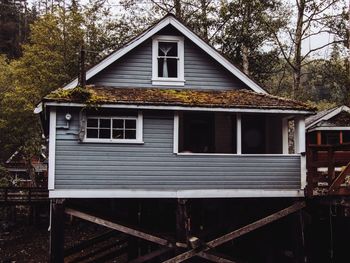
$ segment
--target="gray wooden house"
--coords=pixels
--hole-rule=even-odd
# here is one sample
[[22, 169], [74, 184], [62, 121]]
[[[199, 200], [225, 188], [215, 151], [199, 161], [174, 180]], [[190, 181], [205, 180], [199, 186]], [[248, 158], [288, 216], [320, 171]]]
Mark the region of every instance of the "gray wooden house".
[[[176, 198], [249, 197], [302, 197], [306, 182], [305, 153], [305, 116], [313, 111], [302, 103], [270, 95], [262, 88], [172, 15], [167, 16], [86, 72], [87, 87], [80, 88], [77, 79], [45, 97], [35, 111], [41, 114], [44, 129], [49, 137], [49, 184], [50, 198]], [[295, 124], [294, 143], [295, 151], [288, 152], [288, 126], [291, 121]]]

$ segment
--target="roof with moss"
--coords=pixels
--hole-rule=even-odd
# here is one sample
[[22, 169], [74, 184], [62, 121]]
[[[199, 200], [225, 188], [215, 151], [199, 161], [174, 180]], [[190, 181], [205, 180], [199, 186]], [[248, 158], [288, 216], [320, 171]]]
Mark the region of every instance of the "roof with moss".
[[86, 86], [85, 88], [78, 87], [73, 89], [66, 90], [60, 89], [51, 93], [44, 98], [44, 102], [52, 101], [57, 102], [71, 102], [89, 104], [121, 104], [144, 105], [182, 106], [188, 107], [234, 108], [277, 109], [289, 110], [314, 111], [314, 109], [306, 104], [293, 100], [265, 94], [244, 90], [223, 90], [221, 91], [207, 90], [172, 89], [146, 88], [129, 88], [107, 87]]

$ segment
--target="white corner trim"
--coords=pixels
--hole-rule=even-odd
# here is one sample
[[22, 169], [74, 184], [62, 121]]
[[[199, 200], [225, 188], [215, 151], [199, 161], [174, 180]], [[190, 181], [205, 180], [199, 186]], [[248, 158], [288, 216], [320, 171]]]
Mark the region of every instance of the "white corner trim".
[[197, 190], [199, 189], [191, 190], [144, 190], [138, 189], [134, 190], [118, 189], [69, 189], [65, 190], [55, 190], [49, 191], [49, 198], [250, 198], [283, 197], [304, 197], [304, 193], [303, 189], [297, 189], [293, 190], [289, 189], [272, 190], [252, 189], [209, 189]]
[[179, 136], [179, 114], [176, 110], [174, 113], [174, 115], [173, 136], [173, 153], [178, 154], [178, 150]]
[[[254, 91], [260, 93], [268, 93], [225, 58], [217, 51], [212, 47], [197, 36], [192, 32], [185, 26], [175, 18], [170, 16], [161, 21], [151, 29], [145, 32], [137, 38], [122, 48], [106, 58], [86, 72], [86, 80], [88, 80], [102, 70], [133, 49], [155, 34], [166, 26], [170, 24], [172, 25], [184, 35], [192, 41], [204, 51], [244, 83]], [[64, 89], [70, 89], [76, 87], [78, 84], [78, 79], [76, 78], [71, 82], [64, 87]]]
[[[301, 115], [306, 114], [310, 114], [310, 111], [287, 110], [279, 109], [262, 109], [240, 108], [225, 108], [217, 107], [219, 108], [211, 107], [192, 107], [184, 106], [150, 105], [123, 104], [101, 104], [98, 108], [120, 108], [127, 109], [162, 110], [188, 111], [195, 111], [218, 112], [225, 112], [248, 113], [272, 113], [295, 114]], [[76, 103], [54, 102], [48, 102], [44, 104], [50, 106], [54, 106], [77, 107], [83, 107], [87, 105], [81, 103]]]
[[236, 116], [236, 148], [237, 155], [241, 155], [242, 153], [242, 122], [241, 113], [237, 113]]
[[56, 108], [51, 108], [50, 110], [49, 131], [49, 155], [48, 170], [49, 168], [48, 175], [48, 188], [49, 190], [53, 190], [55, 185], [55, 154], [56, 148], [55, 150], [56, 142]]
[[137, 131], [136, 137], [139, 141], [143, 142], [143, 113], [140, 109], [140, 111], [138, 111], [138, 114], [136, 126], [136, 133]]
[[306, 132], [305, 127], [305, 120], [304, 116], [299, 116], [295, 118], [295, 132], [294, 136], [295, 142], [295, 153], [304, 153], [306, 150], [305, 143], [306, 145], [306, 140], [305, 136]]
[[307, 184], [307, 173], [306, 160], [306, 156], [302, 156], [300, 157], [301, 171], [301, 189], [305, 189], [305, 188]]
[[288, 132], [289, 128], [288, 125], [289, 119], [287, 118], [282, 118], [282, 153], [284, 154], [288, 154], [289, 152], [289, 147]]
[[350, 113], [350, 108], [344, 105], [335, 109], [324, 116], [318, 119], [306, 126], [306, 129], [308, 129], [318, 123], [324, 120], [328, 120], [337, 115], [343, 111]]

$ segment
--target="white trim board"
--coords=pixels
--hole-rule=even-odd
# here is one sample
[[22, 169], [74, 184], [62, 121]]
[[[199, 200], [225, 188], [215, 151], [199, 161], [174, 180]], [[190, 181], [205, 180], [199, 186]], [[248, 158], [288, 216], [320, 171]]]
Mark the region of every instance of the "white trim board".
[[320, 122], [320, 121], [327, 120], [328, 120], [337, 115], [343, 111], [350, 113], [350, 108], [344, 105], [335, 109], [324, 116], [314, 121], [306, 126], [306, 129], [308, 129], [313, 126]]
[[[175, 106], [171, 106], [147, 105], [125, 104], [102, 104], [97, 107], [102, 108], [118, 108], [127, 109], [162, 110], [188, 111], [200, 111], [223, 112], [229, 112], [252, 113], [270, 113], [293, 114], [299, 114], [303, 115], [312, 113], [311, 111], [307, 111], [303, 110], [302, 111], [296, 110], [271, 109], [262, 109], [240, 108], [225, 108], [217, 107], [219, 108], [211, 107], [197, 107]], [[82, 103], [48, 102], [44, 104], [47, 106], [54, 106], [75, 107], [85, 107], [86, 105]]]
[[313, 128], [309, 130], [308, 131], [308, 132], [317, 131], [339, 131], [350, 130], [350, 127], [343, 127], [337, 126], [339, 127], [319, 127]]
[[196, 190], [125, 190], [103, 189], [99, 190], [93, 189], [71, 189], [63, 190], [53, 190], [49, 191], [49, 198], [253, 198], [262, 197], [260, 198], [269, 197], [304, 197], [304, 191], [301, 189], [292, 190], [288, 189], [284, 190], [272, 190], [250, 189], [218, 189]]
[[48, 167], [48, 189], [50, 190], [54, 189], [55, 183], [55, 165], [56, 137], [56, 110], [57, 109], [54, 108], [50, 109], [49, 132], [49, 151], [48, 158], [49, 156]]
[[[172, 25], [185, 36], [188, 38], [215, 60], [254, 91], [260, 93], [268, 93], [235, 66], [212, 47], [195, 34], [184, 25], [180, 22], [172, 15], [167, 15], [164, 19], [160, 20], [157, 24], [123, 47], [112, 54], [90, 69], [86, 73], [86, 80], [88, 80], [94, 76], [108, 66], [151, 37], [162, 29], [168, 25]], [[78, 77], [64, 87], [64, 89], [72, 89], [78, 85]]]

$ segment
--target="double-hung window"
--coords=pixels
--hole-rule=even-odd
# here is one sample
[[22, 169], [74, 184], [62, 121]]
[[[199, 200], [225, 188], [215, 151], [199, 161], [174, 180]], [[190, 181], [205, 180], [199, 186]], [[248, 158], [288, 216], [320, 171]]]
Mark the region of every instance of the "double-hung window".
[[152, 44], [153, 45], [152, 52], [152, 85], [167, 85], [184, 86], [184, 41], [183, 37], [179, 36], [154, 36]]
[[86, 121], [86, 132], [84, 142], [104, 142], [127, 143], [142, 143], [142, 115], [140, 114], [137, 116], [113, 116], [109, 117], [103, 116], [87, 116]]

